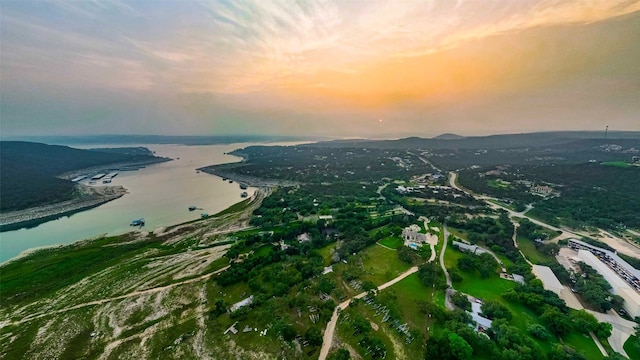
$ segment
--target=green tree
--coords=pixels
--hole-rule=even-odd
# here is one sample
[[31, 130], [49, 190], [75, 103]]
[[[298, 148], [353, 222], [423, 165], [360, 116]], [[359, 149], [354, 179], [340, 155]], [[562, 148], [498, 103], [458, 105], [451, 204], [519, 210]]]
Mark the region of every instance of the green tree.
[[314, 327], [310, 327], [305, 334], [305, 340], [307, 340], [310, 345], [314, 346], [318, 346], [322, 345], [323, 339], [323, 335], [321, 331], [318, 328]]
[[350, 360], [351, 356], [348, 350], [341, 348], [336, 351], [330, 354], [327, 358], [329, 360]]
[[535, 338], [540, 340], [544, 340], [549, 339], [550, 335], [544, 326], [543, 326], [539, 324], [532, 324], [527, 327], [527, 331]]
[[455, 292], [451, 297], [451, 302], [459, 308], [465, 310], [470, 311], [471, 309], [471, 304], [467, 296], [460, 292]]
[[484, 316], [490, 319], [505, 318], [503, 319], [511, 320], [512, 316], [511, 312], [503, 305], [495, 301], [485, 301], [482, 305], [481, 309]]
[[454, 333], [449, 333], [448, 336], [449, 345], [451, 354], [453, 359], [463, 360], [466, 359], [470, 359], [473, 351], [472, 347], [461, 337]]
[[573, 326], [571, 319], [569, 316], [561, 312], [556, 308], [549, 306], [545, 306], [545, 309], [540, 317], [541, 321], [546, 324], [550, 331], [559, 336], [563, 336], [570, 332]]

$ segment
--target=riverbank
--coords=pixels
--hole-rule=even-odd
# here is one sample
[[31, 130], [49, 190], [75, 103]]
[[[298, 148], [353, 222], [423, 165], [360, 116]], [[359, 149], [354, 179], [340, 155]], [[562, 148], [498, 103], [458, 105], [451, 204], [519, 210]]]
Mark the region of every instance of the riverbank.
[[8, 231], [37, 226], [42, 223], [65, 216], [69, 216], [75, 213], [96, 207], [103, 204], [121, 197], [125, 195], [127, 191], [123, 186], [95, 186], [95, 187], [78, 184], [76, 186], [78, 194], [74, 199], [52, 204], [34, 207], [26, 209], [8, 212], [0, 214], [0, 232]]
[[208, 166], [197, 169], [208, 174], [215, 175], [224, 179], [235, 181], [240, 184], [244, 184], [248, 186], [260, 188], [266, 188], [278, 186], [292, 186], [299, 185], [299, 183], [292, 181], [273, 179], [267, 179], [255, 177], [247, 175], [238, 174], [237, 172], [232, 171], [236, 164], [228, 164]]

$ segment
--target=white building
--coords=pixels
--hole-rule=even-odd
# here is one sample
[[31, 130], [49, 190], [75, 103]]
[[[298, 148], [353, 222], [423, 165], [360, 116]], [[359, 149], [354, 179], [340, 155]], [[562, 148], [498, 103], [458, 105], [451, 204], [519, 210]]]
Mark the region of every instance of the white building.
[[533, 265], [532, 272], [536, 277], [542, 281], [544, 289], [551, 291], [555, 293], [561, 297], [561, 294], [564, 288], [563, 286], [550, 268], [546, 266], [537, 265]]
[[633, 317], [640, 316], [640, 294], [636, 291], [621, 277], [606, 264], [599, 259], [591, 252], [587, 250], [581, 249], [578, 252], [578, 258], [582, 261], [596, 270], [612, 287], [611, 292], [620, 296], [625, 300], [623, 305], [628, 314]]
[[460, 249], [466, 251], [467, 251], [473, 254], [478, 255], [485, 253], [486, 253], [486, 251], [478, 246], [465, 243], [456, 241], [452, 241], [452, 245], [456, 246]]
[[230, 312], [233, 312], [243, 307], [251, 305], [253, 302], [254, 297], [252, 294], [251, 296], [241, 301], [234, 304], [230, 307]]
[[621, 277], [633, 288], [640, 292], [640, 271], [633, 267], [615, 253], [606, 249], [591, 245], [576, 239], [569, 239], [568, 244], [569, 247], [577, 251], [582, 250], [586, 250], [590, 252], [603, 262], [613, 271]]

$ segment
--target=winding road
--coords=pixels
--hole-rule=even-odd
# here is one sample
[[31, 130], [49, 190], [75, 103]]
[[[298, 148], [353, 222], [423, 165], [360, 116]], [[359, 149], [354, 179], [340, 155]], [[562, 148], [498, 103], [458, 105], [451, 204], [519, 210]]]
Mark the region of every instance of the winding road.
[[[319, 357], [319, 360], [325, 360], [332, 346], [334, 336], [338, 318], [341, 311], [347, 308], [350, 303], [353, 299], [360, 299], [366, 296], [368, 292], [362, 292], [339, 304], [335, 309], [330, 320], [327, 324], [323, 337], [323, 341]], [[395, 278], [377, 287], [376, 290], [379, 291], [383, 290], [395, 284], [418, 271], [418, 266], [413, 266]], [[431, 245], [431, 255], [427, 262], [432, 262], [436, 256], [434, 245]]]

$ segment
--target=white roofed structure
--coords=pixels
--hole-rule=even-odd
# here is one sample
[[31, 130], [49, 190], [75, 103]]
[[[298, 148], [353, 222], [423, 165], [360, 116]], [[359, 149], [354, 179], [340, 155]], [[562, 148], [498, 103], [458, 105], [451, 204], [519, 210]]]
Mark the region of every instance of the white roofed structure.
[[560, 297], [564, 288], [563, 286], [550, 268], [546, 266], [537, 265], [533, 265], [532, 271], [535, 276], [542, 281], [544, 289], [551, 291], [555, 293]]
[[587, 250], [580, 249], [578, 252], [578, 258], [586, 264], [595, 269], [612, 287], [611, 292], [620, 296], [624, 299], [624, 309], [633, 317], [640, 316], [640, 294], [626, 281], [591, 252]]

